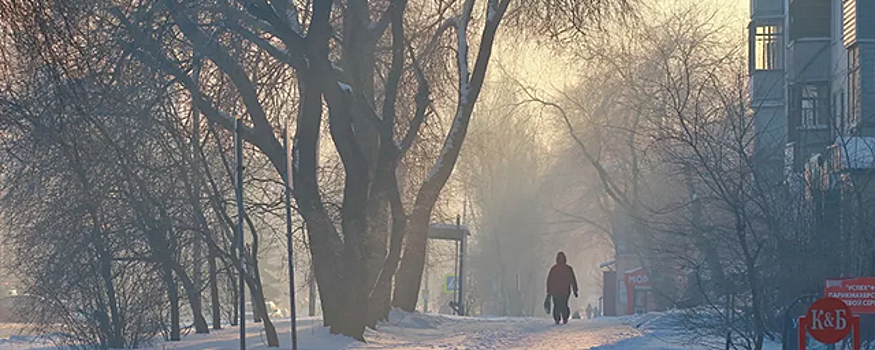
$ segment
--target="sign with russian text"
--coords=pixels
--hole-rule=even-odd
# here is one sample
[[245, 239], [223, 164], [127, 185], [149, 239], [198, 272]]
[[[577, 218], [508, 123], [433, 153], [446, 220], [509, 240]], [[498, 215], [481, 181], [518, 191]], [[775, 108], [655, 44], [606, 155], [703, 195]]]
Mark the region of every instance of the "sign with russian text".
[[864, 314], [871, 314], [875, 313], [875, 278], [871, 277], [864, 277], [853, 279], [840, 279], [826, 280], [825, 287], [825, 295], [826, 297], [839, 299], [847, 305], [852, 313], [857, 315]]
[[624, 278], [626, 293], [626, 300], [627, 314], [633, 314], [635, 305], [635, 291], [641, 289], [649, 289], [651, 285], [649, 278], [642, 266], [637, 268], [625, 271]]
[[799, 318], [799, 344], [801, 350], [806, 349], [806, 332], [811, 335], [814, 339], [824, 344], [834, 344], [841, 341], [853, 331], [853, 350], [860, 350], [860, 330], [859, 317], [852, 315], [850, 309], [842, 300], [834, 298], [827, 297], [818, 300], [810, 306], [804, 317]]
[[650, 286], [649, 278], [643, 268], [639, 267], [634, 269], [626, 271], [625, 274], [625, 279], [626, 285], [631, 287], [640, 286]]

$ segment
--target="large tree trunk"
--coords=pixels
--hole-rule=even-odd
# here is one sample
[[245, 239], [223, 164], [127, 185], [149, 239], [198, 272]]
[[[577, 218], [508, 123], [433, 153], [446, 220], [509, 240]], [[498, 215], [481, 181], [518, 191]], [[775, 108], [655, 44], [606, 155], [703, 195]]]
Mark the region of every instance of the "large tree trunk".
[[[368, 327], [376, 327], [376, 322], [387, 320], [389, 315], [391, 300], [391, 283], [399, 264], [403, 243], [403, 236], [406, 230], [407, 218], [404, 211], [399, 192], [396, 183], [394, 189], [390, 195], [392, 205], [392, 234], [388, 256], [386, 257], [377, 281], [370, 295], [368, 303]], [[393, 183], [397, 182], [394, 178], [393, 173]]]
[[423, 269], [425, 265], [427, 233], [432, 208], [433, 206], [416, 206], [410, 217], [405, 236], [404, 252], [396, 278], [393, 306], [409, 312], [415, 311], [421, 283]]
[[[165, 223], [159, 225], [168, 229], [158, 232], [146, 226], [144, 226], [153, 257], [161, 266], [168, 289], [168, 296], [171, 300], [172, 306], [171, 315], [173, 318], [175, 312], [176, 321], [172, 321], [171, 332], [173, 335], [173, 328], [178, 328], [179, 298], [177, 281], [172, 274], [175, 272], [177, 277], [182, 283], [186, 293], [192, 313], [195, 328], [197, 333], [204, 334], [210, 332], [203, 316], [200, 300], [200, 289], [195, 286], [185, 269], [174, 258], [170, 250], [171, 245], [167, 238], [172, 236], [169, 224]], [[141, 218], [143, 221], [148, 219]]]
[[[255, 271], [251, 275], [247, 274], [246, 280], [253, 300], [253, 314], [256, 320], [260, 319], [263, 324], [268, 343], [268, 347], [279, 347], [278, 335], [275, 327], [271, 321], [266, 309], [266, 302], [263, 291], [260, 275], [258, 272], [257, 261], [253, 261], [252, 267]], [[254, 260], [254, 256], [249, 259]]]
[[367, 255], [364, 257], [365, 271], [364, 279], [367, 286], [374, 286], [380, 276], [387, 258], [387, 243], [389, 234], [389, 213], [387, 209], [387, 202], [383, 200], [379, 200], [375, 202], [369, 201], [369, 208], [375, 208], [374, 213], [369, 213], [368, 218], [369, 226], [367, 234], [363, 239], [366, 246]]
[[222, 329], [221, 322], [220, 300], [218, 282], [218, 277], [215, 248], [209, 247], [208, 267], [209, 271], [209, 279], [211, 302], [212, 326], [214, 330], [218, 330]]
[[200, 301], [200, 289], [187, 275], [184, 268], [175, 262], [171, 262], [175, 271], [184, 288], [192, 311], [194, 326], [197, 334], [205, 334], [209, 333], [209, 328], [203, 315], [202, 305]]
[[163, 271], [163, 277], [167, 291], [168, 300], [170, 305], [170, 341], [177, 341], [181, 340], [180, 333], [180, 318], [179, 301], [178, 288], [176, 282], [173, 277], [173, 273], [170, 267], [165, 265], [162, 269]]
[[421, 285], [423, 268], [424, 268], [427, 237], [430, 216], [441, 191], [449, 178], [454, 168], [467, 132], [473, 110], [483, 84], [491, 55], [496, 33], [510, 0], [490, 1], [488, 5], [490, 14], [487, 18], [481, 37], [479, 49], [473, 71], [468, 70], [468, 41], [467, 30], [474, 4], [474, 0], [467, 0], [464, 5], [462, 14], [457, 20], [457, 51], [459, 83], [457, 108], [452, 126], [446, 137], [438, 160], [418, 192], [405, 237], [407, 241], [396, 281], [393, 305], [412, 313], [415, 309]]
[[344, 248], [332, 220], [327, 214], [319, 192], [317, 171], [318, 167], [318, 148], [323, 109], [322, 96], [316, 82], [319, 77], [310, 72], [302, 72], [299, 77], [300, 106], [293, 146], [293, 193], [298, 204], [299, 211], [307, 226], [307, 236], [310, 244], [311, 262], [322, 302], [323, 320], [325, 326], [333, 326], [340, 318], [340, 295], [345, 287], [341, 278], [341, 272], [337, 264], [338, 258]]
[[118, 308], [118, 303], [112, 273], [111, 259], [102, 242], [102, 237], [97, 237], [100, 241], [97, 249], [99, 253], [100, 265], [100, 273], [106, 290], [110, 313], [110, 324], [109, 330], [110, 332], [109, 347], [114, 348], [120, 348], [124, 347], [124, 342], [123, 327], [120, 312]]
[[[376, 40], [371, 40], [371, 31], [367, 29], [370, 23], [370, 10], [366, 1], [350, 1], [343, 11], [344, 19], [343, 33], [346, 44], [343, 51], [343, 61], [351, 79], [351, 85], [357, 94], [361, 94], [362, 98], [354, 98], [345, 103], [351, 104], [351, 110], [356, 112], [350, 113], [351, 122], [354, 127], [354, 136], [364, 161], [364, 169], [373, 182], [380, 181], [377, 177], [380, 171], [378, 161], [381, 157], [382, 141], [370, 114], [366, 112], [372, 109], [370, 102], [374, 100], [374, 79]], [[379, 275], [386, 257], [388, 236], [388, 215], [387, 204], [379, 193], [370, 197], [378, 197], [373, 201], [369, 200], [367, 209], [368, 226], [362, 237], [364, 273], [364, 285], [372, 287]]]
[[[322, 86], [329, 108], [330, 132], [343, 162], [346, 176], [341, 214], [341, 226], [344, 238], [343, 249], [339, 261], [342, 268], [340, 275], [343, 286], [340, 303], [340, 310], [343, 314], [331, 327], [332, 333], [343, 334], [362, 341], [367, 317], [367, 302], [370, 289], [366, 282], [365, 258], [368, 254], [367, 247], [364, 243], [368, 228], [366, 215], [369, 179], [367, 164], [355, 141], [351, 120], [350, 105], [341, 95], [340, 88], [333, 83]], [[334, 91], [327, 91], [333, 87]], [[319, 279], [320, 285], [323, 279]]]
[[240, 318], [240, 312], [239, 303], [236, 301], [239, 300], [239, 289], [237, 288], [238, 284], [236, 275], [233, 273], [228, 273], [228, 282], [226, 288], [230, 292], [231, 296], [232, 304], [232, 316], [230, 322], [230, 326], [238, 326]]

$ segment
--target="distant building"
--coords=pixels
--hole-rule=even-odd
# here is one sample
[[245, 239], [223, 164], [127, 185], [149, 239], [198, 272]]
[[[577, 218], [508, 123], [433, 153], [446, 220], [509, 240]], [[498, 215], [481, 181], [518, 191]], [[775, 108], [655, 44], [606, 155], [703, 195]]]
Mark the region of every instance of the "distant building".
[[[610, 220], [610, 225], [613, 236], [614, 248], [614, 260], [600, 264], [602, 270], [602, 298], [598, 305], [603, 316], [616, 316], [655, 311], [659, 309], [657, 294], [653, 291], [654, 285], [651, 274], [664, 277], [672, 274], [663, 266], [654, 265], [652, 261], [643, 261], [637, 251], [638, 247], [633, 243], [641, 238], [635, 234], [637, 228], [632, 217], [628, 216], [623, 210], [616, 210]], [[660, 286], [666, 291], [671, 290], [665, 285]]]

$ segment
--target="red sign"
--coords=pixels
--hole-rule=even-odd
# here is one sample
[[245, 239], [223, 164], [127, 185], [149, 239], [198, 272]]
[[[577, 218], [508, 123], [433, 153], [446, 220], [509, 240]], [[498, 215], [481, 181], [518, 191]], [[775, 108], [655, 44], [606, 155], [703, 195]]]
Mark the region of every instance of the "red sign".
[[649, 278], [645, 272], [643, 268], [639, 267], [634, 269], [626, 271], [625, 274], [625, 282], [628, 287], [641, 286], [650, 286]]
[[[635, 298], [635, 289], [645, 289], [651, 286], [648, 276], [642, 267], [639, 267], [631, 270], [625, 271], [624, 277], [627, 299], [627, 314], [634, 314]], [[647, 298], [647, 295], [644, 295], [643, 298]]]
[[826, 297], [818, 300], [810, 307], [805, 315], [800, 318], [799, 329], [799, 339], [800, 349], [805, 349], [806, 337], [806, 330], [815, 339], [820, 342], [826, 344], [834, 344], [845, 338], [853, 328], [854, 334], [854, 350], [860, 350], [859, 325], [859, 317], [852, 315], [849, 307], [839, 299]]
[[875, 313], [875, 278], [871, 277], [862, 277], [864, 278], [848, 279], [825, 280], [825, 296], [842, 300], [850, 309], [854, 315]]

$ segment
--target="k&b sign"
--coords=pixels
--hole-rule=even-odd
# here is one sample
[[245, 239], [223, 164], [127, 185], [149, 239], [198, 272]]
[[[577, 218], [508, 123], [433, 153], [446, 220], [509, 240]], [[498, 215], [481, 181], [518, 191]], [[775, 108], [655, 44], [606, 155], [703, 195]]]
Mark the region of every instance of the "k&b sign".
[[853, 331], [854, 349], [860, 350], [859, 323], [859, 317], [852, 315], [851, 311], [847, 305], [840, 299], [826, 297], [818, 300], [812, 304], [805, 315], [799, 319], [799, 344], [801, 350], [805, 350], [806, 338], [806, 332], [819, 342], [826, 344], [834, 344], [841, 341]]

